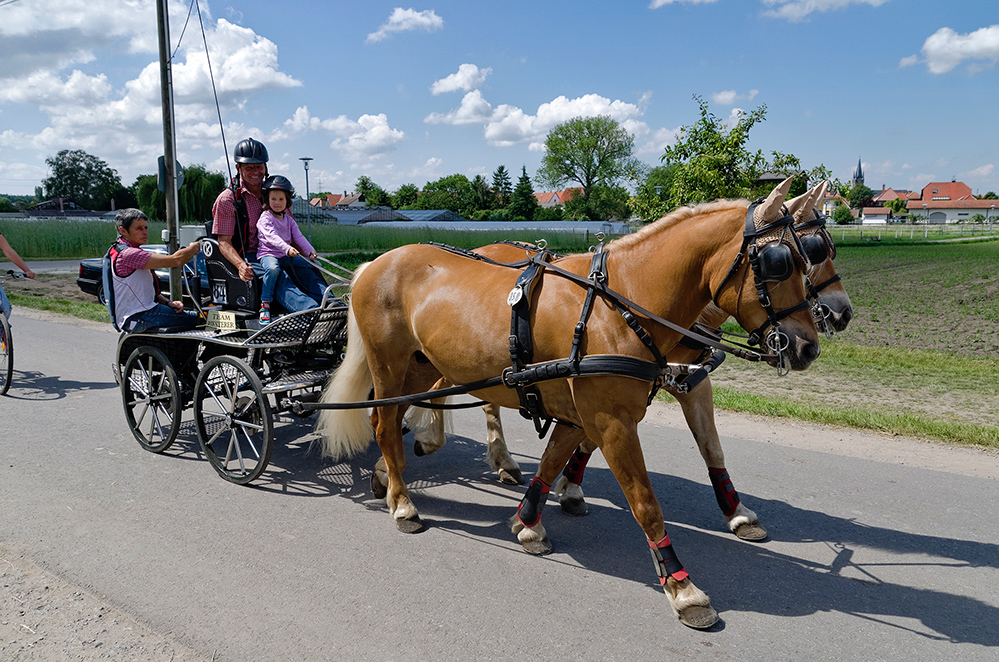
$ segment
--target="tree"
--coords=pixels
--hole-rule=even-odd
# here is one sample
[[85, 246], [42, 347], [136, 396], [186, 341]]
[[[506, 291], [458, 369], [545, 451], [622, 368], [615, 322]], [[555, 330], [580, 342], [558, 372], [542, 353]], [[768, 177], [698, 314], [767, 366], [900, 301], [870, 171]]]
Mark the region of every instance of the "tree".
[[532, 221], [534, 218], [534, 214], [538, 207], [538, 201], [534, 194], [534, 190], [531, 181], [526, 172], [526, 166], [522, 166], [522, 175], [521, 175], [510, 197], [510, 202], [507, 208], [509, 211], [512, 220], [521, 220]]
[[[182, 186], [178, 190], [178, 216], [181, 224], [200, 224], [212, 218], [212, 207], [217, 196], [226, 187], [226, 176], [220, 172], [208, 172], [204, 164], [195, 164], [184, 169], [184, 178]], [[132, 186], [137, 206], [152, 220], [165, 221], [165, 194], [159, 190], [156, 175], [140, 175]]]
[[864, 185], [860, 184], [852, 189], [847, 197], [852, 208], [857, 209], [861, 209], [865, 207], [873, 206], [873, 193], [871, 189]]
[[356, 185], [356, 191], [364, 197], [368, 206], [386, 206], [390, 204], [390, 197], [388, 193], [378, 185], [372, 181], [369, 177], [363, 175], [358, 178]]
[[14, 204], [6, 197], [0, 196], [0, 212], [9, 213], [18, 211]]
[[639, 185], [635, 196], [629, 201], [631, 211], [645, 222], [649, 222], [659, 219], [671, 210], [672, 206], [669, 202], [668, 198], [671, 188], [675, 166], [658, 166], [651, 169], [643, 182]]
[[[769, 161], [760, 149], [751, 153], [746, 147], [752, 127], [766, 118], [766, 104], [739, 116], [734, 126], [729, 127], [726, 122], [708, 111], [708, 104], [699, 95], [693, 95], [699, 106], [700, 119], [690, 126], [681, 126], [676, 144], [667, 147], [661, 161], [666, 165], [675, 167], [668, 195], [669, 201], [675, 206], [723, 198], [756, 197], [756, 193], [769, 192], [773, 184], [758, 181], [765, 172], [790, 173], [800, 171], [800, 161], [793, 155], [773, 151]], [[794, 185], [803, 190], [807, 184], [806, 176]]]
[[453, 174], [432, 182], [427, 183], [416, 201], [416, 207], [420, 209], [448, 209], [457, 213], [464, 214], [471, 205], [471, 186], [467, 177], [460, 174]]
[[978, 199], [982, 199], [991, 200], [999, 199], [999, 195], [997, 195], [994, 191], [990, 191], [985, 194]]
[[832, 214], [832, 218], [835, 224], [839, 225], [855, 223], [855, 219], [847, 206], [841, 205], [837, 205]]
[[470, 186], [471, 192], [471, 211], [488, 210], [494, 208], [496, 197], [490, 188], [487, 180], [481, 175], [477, 175], [471, 182]]
[[415, 184], [410, 184], [401, 185], [391, 197], [391, 204], [396, 209], [411, 208], [416, 202], [419, 195], [419, 191]]
[[896, 198], [888, 201], [886, 206], [892, 210], [893, 215], [899, 216], [907, 214], [907, 206], [905, 198]]
[[493, 174], [492, 189], [497, 197], [498, 206], [504, 207], [509, 204], [512, 188], [511, 178], [504, 165], [499, 165]]
[[585, 198], [581, 195], [573, 197], [564, 204], [564, 215], [569, 220], [606, 220], [612, 218], [626, 218], [630, 215], [628, 190], [620, 186], [612, 186], [598, 185], [593, 187], [589, 198]]
[[635, 172], [638, 166], [632, 155], [635, 138], [609, 116], [588, 117], [576, 117], [554, 127], [548, 134], [545, 141], [546, 152], [537, 175], [538, 181], [555, 189], [562, 188], [567, 182], [574, 182], [583, 188], [582, 198], [587, 201], [596, 186], [612, 186]]
[[47, 158], [45, 163], [51, 168], [51, 175], [42, 182], [48, 198], [60, 197], [71, 199], [82, 207], [93, 210], [111, 210], [111, 200], [126, 197], [130, 200], [116, 170], [111, 168], [102, 160], [81, 150], [61, 150], [56, 156]]

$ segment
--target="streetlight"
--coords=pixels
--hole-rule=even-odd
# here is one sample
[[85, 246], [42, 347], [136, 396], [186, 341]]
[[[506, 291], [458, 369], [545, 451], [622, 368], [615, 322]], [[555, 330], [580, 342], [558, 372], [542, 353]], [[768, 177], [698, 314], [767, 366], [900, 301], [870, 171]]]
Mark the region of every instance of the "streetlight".
[[309, 189], [309, 182], [308, 178], [309, 168], [309, 162], [314, 159], [311, 157], [299, 157], [303, 162], [305, 172], [306, 186], [306, 201], [307, 207], [306, 211], [307, 215], [309, 232], [309, 242], [312, 243], [312, 237], [311, 230], [312, 232], [311, 213], [311, 199]]

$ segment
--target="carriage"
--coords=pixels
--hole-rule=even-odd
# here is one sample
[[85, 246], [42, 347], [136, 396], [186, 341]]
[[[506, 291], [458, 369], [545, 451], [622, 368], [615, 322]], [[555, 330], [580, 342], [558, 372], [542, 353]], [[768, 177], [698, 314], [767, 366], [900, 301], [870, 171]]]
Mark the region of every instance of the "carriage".
[[347, 303], [334, 294], [338, 285], [347, 282], [351, 272], [327, 260], [327, 264], [345, 275], [323, 270], [334, 279], [318, 308], [287, 314], [262, 327], [256, 321], [259, 298], [259, 281], [242, 282], [233, 266], [222, 256], [215, 238], [201, 238], [210, 292], [201, 292], [196, 282], [183, 281], [192, 301], [207, 320], [206, 328], [179, 332], [159, 332], [155, 329], [120, 335], [112, 371], [121, 391], [125, 419], [135, 439], [144, 449], [158, 454], [168, 449], [177, 437], [184, 410], [192, 409], [199, 445], [212, 466], [225, 480], [244, 485], [258, 478], [266, 468], [273, 448], [274, 416], [287, 410], [286, 399], [306, 402], [317, 399], [324, 382], [341, 361], [346, 340]]

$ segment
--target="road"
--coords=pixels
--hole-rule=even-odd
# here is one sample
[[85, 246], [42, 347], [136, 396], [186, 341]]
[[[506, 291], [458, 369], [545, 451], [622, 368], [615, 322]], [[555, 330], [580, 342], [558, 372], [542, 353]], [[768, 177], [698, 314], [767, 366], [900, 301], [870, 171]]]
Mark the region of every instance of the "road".
[[[271, 467], [255, 488], [224, 483], [200, 456], [192, 421], [186, 421], [176, 446], [160, 456], [145, 452], [130, 437], [110, 370], [116, 336], [99, 327], [81, 328], [14, 312], [17, 368], [9, 397], [1, 398], [0, 545], [208, 660], [719, 660], [995, 660], [999, 642], [999, 543], [986, 513], [999, 499], [999, 456], [987, 452], [733, 415], [719, 416], [729, 471], [745, 503], [759, 513], [771, 536], [764, 544], [742, 543], [725, 531], [701, 460], [675, 406], [656, 404], [641, 429], [647, 462], [676, 550], [697, 584], [710, 595], [724, 621], [710, 632], [680, 626], [660, 590], [645, 541], [603, 459], [595, 455], [587, 470], [588, 517], [568, 518], [550, 501], [544, 517], [556, 551], [540, 559], [523, 553], [504, 523], [514, 512], [524, 489], [499, 485], [484, 464], [484, 424], [478, 409], [457, 413], [449, 445], [433, 456], [410, 459], [406, 474], [428, 531], [411, 537], [397, 532], [385, 508], [367, 489], [374, 449], [348, 463], [323, 460], [311, 445], [310, 422], [281, 418]], [[529, 423], [510, 412], [505, 419], [509, 444], [528, 476], [534, 471], [543, 448]], [[0, 621], [12, 625], [13, 596], [4, 595]]]

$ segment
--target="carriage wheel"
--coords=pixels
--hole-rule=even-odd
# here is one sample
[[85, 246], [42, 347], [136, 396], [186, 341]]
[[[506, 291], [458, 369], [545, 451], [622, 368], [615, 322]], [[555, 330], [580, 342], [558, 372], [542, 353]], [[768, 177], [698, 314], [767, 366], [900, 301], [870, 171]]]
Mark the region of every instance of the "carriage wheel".
[[157, 348], [145, 346], [135, 349], [126, 361], [122, 372], [121, 391], [126, 420], [135, 438], [144, 449], [156, 453], [164, 452], [174, 441], [179, 431], [182, 415], [179, 383], [175, 370], [167, 357]]
[[271, 454], [273, 433], [270, 406], [263, 392], [260, 379], [244, 361], [230, 356], [218, 356], [208, 361], [201, 370], [195, 385], [194, 413], [199, 441], [205, 454], [217, 472], [227, 481], [244, 485], [257, 478], [266, 468]]
[[12, 378], [14, 353], [12, 336], [9, 324], [1, 311], [0, 314], [0, 395], [6, 394], [10, 386]]

